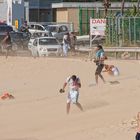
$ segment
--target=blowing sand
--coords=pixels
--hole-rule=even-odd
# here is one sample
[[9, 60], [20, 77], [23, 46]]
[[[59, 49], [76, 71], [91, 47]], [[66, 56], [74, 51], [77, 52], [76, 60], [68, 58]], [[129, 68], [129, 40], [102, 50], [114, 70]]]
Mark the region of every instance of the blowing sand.
[[[103, 74], [107, 81], [113, 80], [117, 80], [121, 83], [116, 85], [105, 84], [104, 85], [100, 79], [98, 86], [89, 86], [90, 84], [94, 84], [94, 78], [95, 64], [92, 62], [87, 62], [81, 59], [72, 59], [40, 58], [38, 59], [18, 57], [9, 57], [7, 61], [4, 57], [0, 57], [0, 91], [1, 95], [6, 90], [16, 97], [14, 100], [6, 100], [4, 101], [0, 100], [0, 140], [134, 140], [135, 134], [136, 133], [134, 128], [133, 118], [140, 109], [140, 65], [139, 61], [115, 61], [117, 60], [109, 61], [108, 59], [107, 63], [116, 65], [119, 67], [121, 74], [119, 77], [111, 77], [107, 74]], [[70, 114], [66, 115], [65, 105], [66, 107], [66, 93], [62, 94], [58, 92], [66, 78], [72, 74], [76, 74], [80, 77], [82, 85], [80, 92], [80, 101], [84, 109], [84, 113], [73, 105], [72, 106]]]

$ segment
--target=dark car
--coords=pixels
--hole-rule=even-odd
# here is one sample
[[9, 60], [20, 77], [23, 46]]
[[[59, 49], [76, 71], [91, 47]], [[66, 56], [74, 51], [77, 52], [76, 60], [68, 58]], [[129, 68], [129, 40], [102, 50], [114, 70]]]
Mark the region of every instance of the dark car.
[[10, 36], [12, 45], [12, 49], [16, 51], [17, 50], [27, 50], [28, 48], [28, 43], [30, 38], [29, 37], [27, 33], [21, 32], [16, 32], [12, 31], [14, 32], [10, 32]]
[[13, 31], [13, 28], [11, 26], [4, 24], [0, 24], [0, 43], [2, 41], [7, 34], [7, 32], [9, 32]]

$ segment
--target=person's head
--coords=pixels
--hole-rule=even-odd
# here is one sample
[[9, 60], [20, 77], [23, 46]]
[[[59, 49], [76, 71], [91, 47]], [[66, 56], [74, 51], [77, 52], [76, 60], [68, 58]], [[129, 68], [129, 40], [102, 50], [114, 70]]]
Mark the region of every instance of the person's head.
[[27, 21], [24, 21], [24, 25], [27, 26]]
[[72, 75], [71, 78], [74, 82], [77, 78], [76, 75]]
[[109, 67], [109, 65], [105, 65], [105, 69], [108, 69]]
[[97, 45], [96, 49], [97, 51], [102, 49], [104, 48], [100, 45]]

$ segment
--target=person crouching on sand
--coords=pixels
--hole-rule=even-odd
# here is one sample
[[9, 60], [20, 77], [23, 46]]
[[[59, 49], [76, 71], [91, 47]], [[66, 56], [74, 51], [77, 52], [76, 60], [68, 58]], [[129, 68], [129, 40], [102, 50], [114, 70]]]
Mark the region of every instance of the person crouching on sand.
[[65, 91], [65, 89], [67, 85], [69, 86], [69, 90], [67, 100], [67, 106], [66, 109], [68, 115], [70, 111], [70, 107], [71, 103], [75, 104], [82, 112], [83, 110], [83, 109], [81, 105], [78, 101], [79, 93], [79, 88], [81, 88], [81, 84], [80, 80], [76, 75], [72, 75], [72, 76], [67, 78], [66, 82], [64, 84], [62, 89], [60, 89], [60, 93], [66, 92]]
[[109, 75], [115, 76], [119, 76], [120, 74], [119, 70], [116, 66], [112, 65], [110, 65], [104, 64], [104, 66], [105, 70], [102, 72], [108, 72]]
[[135, 140], [140, 140], [140, 112], [138, 112], [137, 117], [137, 133], [135, 138], [137, 139]]
[[105, 56], [105, 53], [102, 46], [100, 45], [99, 45], [97, 46], [95, 52], [96, 50], [96, 56], [94, 60], [94, 62], [95, 62], [97, 66], [96, 70], [95, 75], [96, 84], [98, 84], [98, 76], [101, 78], [104, 83], [105, 83], [105, 81], [102, 75], [101, 74], [102, 71], [104, 67], [104, 60], [108, 58]]
[[14, 96], [8, 93], [4, 93], [4, 94], [0, 96], [0, 99], [3, 100], [10, 99], [14, 99]]

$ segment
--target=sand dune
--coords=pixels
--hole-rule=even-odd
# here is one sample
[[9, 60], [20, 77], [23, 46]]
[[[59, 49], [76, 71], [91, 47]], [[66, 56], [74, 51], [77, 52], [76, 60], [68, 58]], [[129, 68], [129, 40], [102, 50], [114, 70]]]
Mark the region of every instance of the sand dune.
[[[94, 86], [94, 72], [96, 67], [93, 62], [84, 61], [83, 59], [66, 59], [62, 58], [58, 59], [54, 58], [41, 58], [37, 59], [22, 57], [9, 57], [7, 61], [4, 57], [0, 57], [0, 71], [1, 75], [0, 78], [0, 93], [7, 91], [14, 95], [16, 99], [14, 100], [10, 100], [0, 101], [0, 140], [72, 140], [113, 140], [133, 140], [135, 136], [135, 128], [134, 130], [135, 123], [133, 123], [134, 117], [140, 109], [140, 104], [139, 100], [140, 96], [140, 65], [139, 61], [124, 61], [108, 60], [106, 63], [117, 65], [121, 71], [121, 75], [118, 77], [111, 77], [106, 74], [104, 74], [106, 81], [118, 80], [121, 84], [113, 85], [108, 83], [104, 84], [100, 80], [98, 86]], [[58, 92], [66, 78], [72, 74], [76, 74], [81, 78], [82, 86], [80, 93], [80, 101], [84, 109], [84, 112], [82, 112], [72, 104], [70, 115], [66, 115], [65, 109], [67, 93], [61, 94]]]

